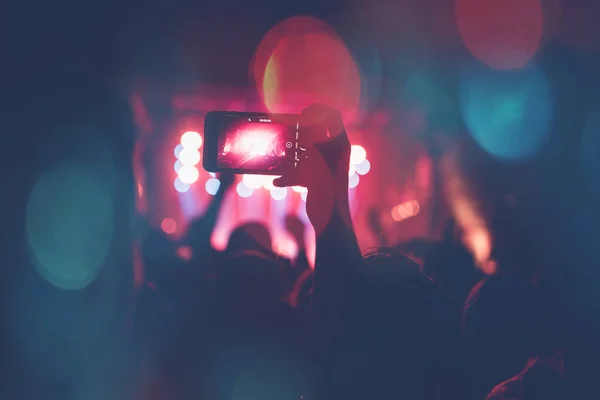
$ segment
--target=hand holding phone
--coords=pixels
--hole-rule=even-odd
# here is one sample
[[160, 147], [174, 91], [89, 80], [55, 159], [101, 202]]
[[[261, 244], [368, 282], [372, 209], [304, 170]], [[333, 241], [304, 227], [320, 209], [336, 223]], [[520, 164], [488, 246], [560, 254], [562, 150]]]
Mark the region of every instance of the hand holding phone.
[[203, 167], [210, 172], [226, 172], [239, 174], [281, 175], [273, 184], [277, 186], [302, 186], [309, 189], [307, 201], [307, 211], [314, 227], [317, 220], [327, 222], [335, 210], [349, 223], [348, 188], [348, 174], [350, 154], [350, 145], [341, 115], [338, 111], [327, 106], [316, 104], [305, 108], [300, 115], [214, 111], [207, 114], [205, 118]]
[[295, 169], [275, 180], [274, 185], [279, 187], [294, 186], [302, 186], [308, 188], [307, 201], [307, 213], [311, 222], [317, 233], [324, 229], [334, 215], [340, 216], [347, 226], [351, 226], [351, 220], [348, 199], [348, 184], [351, 147], [341, 115], [336, 109], [320, 104], [315, 104], [303, 110], [300, 117], [301, 125], [300, 134], [302, 138], [303, 152], [304, 157]]

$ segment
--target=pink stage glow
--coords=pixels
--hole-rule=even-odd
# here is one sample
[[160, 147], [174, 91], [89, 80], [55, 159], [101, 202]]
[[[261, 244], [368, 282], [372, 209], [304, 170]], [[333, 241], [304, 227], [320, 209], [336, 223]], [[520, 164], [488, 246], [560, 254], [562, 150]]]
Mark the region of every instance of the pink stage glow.
[[244, 130], [239, 130], [235, 132], [226, 140], [222, 155], [232, 154], [241, 157], [240, 165], [255, 157], [271, 155], [275, 156], [282, 155], [283, 151], [278, 147], [278, 135], [277, 131], [268, 127], [263, 128], [255, 128]]
[[295, 139], [295, 131], [285, 124], [275, 123], [256, 123], [244, 121], [236, 121], [226, 128], [224, 135], [220, 138], [219, 151], [217, 162], [220, 167], [226, 167], [236, 169], [247, 169], [272, 170], [281, 165], [286, 159], [286, 151], [293, 152], [292, 143]]

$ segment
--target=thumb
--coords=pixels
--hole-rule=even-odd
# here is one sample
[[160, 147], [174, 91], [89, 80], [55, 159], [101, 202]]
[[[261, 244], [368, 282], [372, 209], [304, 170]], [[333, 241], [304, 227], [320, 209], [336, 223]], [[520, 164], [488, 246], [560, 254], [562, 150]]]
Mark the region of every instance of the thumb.
[[289, 177], [284, 176], [277, 178], [273, 181], [273, 185], [280, 188], [285, 187], [294, 186], [295, 184], [291, 178]]

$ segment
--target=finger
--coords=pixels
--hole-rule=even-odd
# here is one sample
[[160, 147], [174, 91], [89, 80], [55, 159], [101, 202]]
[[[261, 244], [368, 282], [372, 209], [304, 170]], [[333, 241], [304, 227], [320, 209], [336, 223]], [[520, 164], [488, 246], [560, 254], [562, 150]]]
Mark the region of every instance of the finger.
[[295, 181], [292, 178], [288, 177], [282, 177], [284, 176], [277, 178], [273, 181], [273, 185], [276, 187], [281, 187], [279, 188], [294, 186], [296, 185]]

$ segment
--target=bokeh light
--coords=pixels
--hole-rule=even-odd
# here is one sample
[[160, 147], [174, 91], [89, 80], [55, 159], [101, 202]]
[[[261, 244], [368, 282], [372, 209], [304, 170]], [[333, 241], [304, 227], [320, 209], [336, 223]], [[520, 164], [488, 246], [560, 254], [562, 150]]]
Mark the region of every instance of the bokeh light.
[[507, 72], [501, 72], [490, 70], [482, 66], [474, 66], [464, 72], [461, 82], [460, 93], [461, 113], [470, 133], [478, 144], [489, 153], [501, 159], [516, 160], [532, 156], [539, 150], [547, 137], [552, 117], [553, 107], [547, 82], [542, 72], [531, 66], [522, 70]]
[[[475, 226], [465, 232], [465, 236], [463, 240], [468, 243], [468, 246], [472, 249], [474, 258], [477, 263], [483, 267], [490, 267], [491, 265], [487, 263], [490, 259], [492, 248], [492, 242], [490, 234], [487, 228]], [[492, 272], [483, 270], [488, 274]]]
[[592, 115], [586, 125], [582, 134], [581, 149], [581, 164], [584, 175], [589, 186], [595, 193], [600, 194], [600, 105]]
[[182, 150], [183, 150], [183, 146], [180, 144], [179, 144], [175, 147], [174, 152], [174, 156], [177, 158], [179, 158], [179, 156]]
[[354, 164], [350, 164], [349, 167], [348, 173], [350, 177], [351, 176], [356, 173], [356, 168]]
[[270, 191], [270, 194], [273, 199], [278, 200], [283, 200], [287, 196], [287, 192], [288, 192], [287, 188], [277, 188], [274, 190]]
[[280, 232], [273, 240], [273, 251], [277, 254], [290, 259], [293, 259], [297, 256], [298, 250], [296, 242], [294, 240], [287, 236], [285, 232]]
[[276, 176], [264, 176], [263, 186], [265, 189], [270, 191], [273, 190], [278, 189], [274, 186], [273, 181], [277, 178], [279, 178]]
[[215, 178], [211, 178], [207, 180], [205, 185], [205, 189], [207, 193], [214, 196], [217, 193], [220, 186], [220, 181]]
[[201, 156], [199, 151], [195, 149], [189, 148], [184, 148], [180, 153], [179, 155], [179, 159], [183, 165], [188, 166], [194, 166], [198, 164], [200, 162]]
[[203, 208], [203, 199], [199, 195], [198, 191], [194, 190], [191, 190], [181, 195], [177, 198], [179, 206], [180, 216], [187, 220], [187, 221], [192, 220], [202, 214]]
[[342, 111], [346, 123], [351, 123], [357, 115], [358, 108], [361, 101], [361, 79], [359, 71], [353, 58], [341, 38], [324, 22], [311, 17], [302, 16], [290, 18], [273, 27], [265, 36], [258, 47], [251, 66], [252, 75], [266, 107], [272, 112], [299, 112], [312, 103], [324, 103]]
[[180, 170], [178, 174], [178, 176], [181, 181], [182, 182], [186, 184], [192, 184], [196, 182], [198, 180], [199, 176], [199, 172], [197, 168], [193, 166], [184, 165]]
[[365, 160], [367, 156], [366, 150], [362, 146], [358, 145], [352, 145], [351, 148], [350, 162], [353, 166], [354, 165], [358, 164]]
[[264, 177], [260, 175], [255, 175], [245, 174], [247, 175], [243, 175], [242, 180], [246, 186], [252, 189], [258, 189], [262, 186], [265, 181]]
[[164, 218], [161, 222], [161, 229], [166, 233], [170, 235], [175, 233], [177, 229], [177, 224], [175, 220], [171, 218]]
[[178, 158], [174, 164], [174, 169], [176, 173], [179, 173], [179, 169], [180, 170], [182, 166], [183, 168], [183, 164]]
[[252, 189], [247, 186], [242, 182], [239, 182], [236, 188], [236, 191], [239, 196], [243, 198], [247, 198], [251, 196], [253, 193], [253, 189]]
[[293, 186], [292, 189], [294, 192], [299, 193], [303, 193], [307, 192], [307, 188], [306, 187], [298, 186]]
[[455, 0], [455, 11], [457, 23], [462, 40], [467, 48], [476, 59], [492, 68], [505, 70], [522, 68], [534, 57], [541, 42], [544, 30], [544, 14], [539, 0]]
[[407, 201], [399, 204], [392, 209], [391, 214], [393, 221], [399, 222], [404, 220], [418, 215], [420, 211], [420, 204], [415, 200]]
[[33, 187], [27, 206], [26, 217], [26, 228], [29, 246], [36, 268], [40, 275], [50, 283], [62, 289], [81, 289], [87, 286], [100, 272], [113, 240], [114, 224], [114, 217], [113, 201], [109, 187], [98, 176], [94, 171], [78, 165], [64, 165], [48, 171]]
[[188, 246], [182, 246], [177, 249], [177, 253], [178, 257], [186, 261], [190, 261], [192, 259], [193, 255], [193, 251], [192, 247]]
[[180, 140], [181, 145], [185, 148], [190, 148], [196, 150], [202, 146], [203, 142], [201, 135], [195, 131], [186, 131], [181, 137], [181, 142]]
[[174, 186], [177, 192], [182, 193], [183, 193], [187, 192], [190, 188], [190, 184], [189, 184], [182, 182], [180, 178], [178, 176], [174, 181]]
[[358, 174], [354, 174], [349, 177], [349, 182], [348, 184], [350, 189], [355, 188], [358, 186], [360, 179]]
[[366, 175], [370, 170], [371, 166], [370, 162], [366, 159], [364, 161], [360, 163], [355, 166], [356, 172], [357, 173], [360, 175]]

